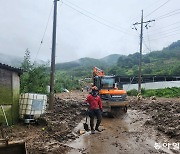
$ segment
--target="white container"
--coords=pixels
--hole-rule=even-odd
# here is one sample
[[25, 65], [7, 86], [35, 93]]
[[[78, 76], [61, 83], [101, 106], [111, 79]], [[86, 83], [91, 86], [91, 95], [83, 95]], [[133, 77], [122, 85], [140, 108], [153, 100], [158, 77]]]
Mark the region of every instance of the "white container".
[[20, 118], [24, 119], [24, 115], [31, 115], [35, 117], [33, 118], [37, 118], [39, 117], [43, 114], [44, 114], [46, 109], [47, 103], [47, 96], [42, 94], [28, 93], [24, 93], [20, 95], [19, 102], [19, 106], [20, 106], [19, 110]]
[[46, 89], [47, 92], [50, 93], [50, 86], [47, 86]]

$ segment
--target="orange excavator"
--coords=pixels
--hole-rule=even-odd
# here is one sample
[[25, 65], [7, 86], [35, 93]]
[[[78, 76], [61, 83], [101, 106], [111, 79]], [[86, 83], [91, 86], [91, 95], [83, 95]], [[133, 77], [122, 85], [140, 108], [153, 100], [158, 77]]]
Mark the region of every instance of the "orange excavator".
[[127, 100], [127, 94], [125, 90], [119, 90], [118, 88], [118, 84], [116, 80], [116, 76], [106, 76], [103, 70], [100, 69], [96, 67], [94, 67], [93, 70], [93, 79], [94, 85], [98, 88], [100, 97], [101, 97], [103, 105], [103, 112], [108, 113], [109, 113], [114, 116], [118, 115], [122, 109], [125, 112], [127, 112], [128, 101]]

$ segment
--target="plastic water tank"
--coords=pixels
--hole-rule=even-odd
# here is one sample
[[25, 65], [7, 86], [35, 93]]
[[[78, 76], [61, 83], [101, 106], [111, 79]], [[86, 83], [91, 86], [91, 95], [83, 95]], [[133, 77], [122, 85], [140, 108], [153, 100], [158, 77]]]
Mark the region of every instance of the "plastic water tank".
[[32, 117], [37, 118], [41, 116], [41, 115], [45, 113], [46, 108], [47, 104], [47, 96], [43, 94], [28, 93], [24, 93], [20, 95], [19, 103], [20, 109], [19, 107], [20, 118], [25, 118], [25, 116], [34, 116]]

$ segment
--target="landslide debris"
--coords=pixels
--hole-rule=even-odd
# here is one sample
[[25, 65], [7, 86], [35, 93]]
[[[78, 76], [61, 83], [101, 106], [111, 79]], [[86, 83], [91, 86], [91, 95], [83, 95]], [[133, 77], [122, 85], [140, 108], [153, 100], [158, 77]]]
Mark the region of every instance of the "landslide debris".
[[65, 94], [66, 93], [58, 94], [56, 96], [56, 100], [54, 105], [54, 109], [51, 111], [47, 111], [46, 115], [42, 118], [40, 120], [38, 125], [34, 124], [29, 125], [25, 125], [22, 123], [13, 126], [11, 134], [9, 134], [11, 137], [11, 141], [21, 140], [25, 140], [28, 153], [31, 154], [45, 154], [50, 153], [57, 154], [61, 153], [62, 154], [67, 152], [71, 148], [63, 144], [67, 141], [76, 139], [78, 136], [77, 134], [73, 132], [73, 130], [82, 119], [84, 115], [85, 109], [86, 107], [82, 105], [82, 102], [86, 95], [82, 93], [78, 92], [76, 94], [76, 92], [72, 94], [69, 93]]
[[163, 98], [163, 99], [153, 97], [149, 98], [142, 98], [140, 102], [139, 103], [135, 97], [131, 97], [133, 98], [130, 98], [130, 107], [133, 109], [139, 109], [145, 112], [151, 116], [151, 119], [148, 119], [145, 123], [145, 125], [150, 125], [155, 126], [156, 129], [162, 132], [167, 135], [171, 138], [173, 138], [178, 141], [180, 140], [180, 98], [172, 99], [168, 98], [168, 99]]

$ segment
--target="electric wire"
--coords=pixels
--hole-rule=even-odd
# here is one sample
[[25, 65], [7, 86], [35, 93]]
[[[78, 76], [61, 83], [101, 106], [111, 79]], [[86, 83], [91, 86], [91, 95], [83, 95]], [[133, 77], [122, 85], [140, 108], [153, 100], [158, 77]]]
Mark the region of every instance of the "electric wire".
[[152, 52], [151, 47], [149, 34], [149, 30], [147, 29], [148, 42], [149, 44], [150, 52]]
[[162, 39], [168, 38], [169, 40], [169, 36], [179, 35], [180, 33], [173, 33], [175, 34], [167, 35], [166, 35], [162, 37], [151, 39], [150, 41]]
[[161, 18], [165, 16], [167, 16], [178, 11], [180, 11], [180, 9], [176, 9], [176, 10], [170, 12], [160, 16], [155, 19]]
[[[175, 31], [175, 29], [172, 29], [173, 31], [168, 30], [164, 32], [163, 30], [164, 33], [160, 32], [158, 33], [154, 33], [149, 36], [153, 36], [158, 34], [159, 36], [164, 35], [170, 34], [174, 32], [180, 31], [180, 27], [177, 27]], [[178, 28], [178, 29], [177, 30], [177, 28]], [[169, 31], [169, 32], [168, 33], [168, 31]], [[162, 33], [162, 34], [161, 35], [161, 33]]]
[[148, 28], [147, 31], [147, 38], [149, 46], [149, 48], [147, 45], [144, 38], [143, 39], [143, 43], [148, 51], [151, 52], [152, 52], [150, 42]]
[[143, 40], [143, 44], [149, 52], [153, 52], [152, 51], [147, 45], [144, 39]]
[[121, 33], [125, 33], [125, 32], [121, 30], [110, 25], [100, 21], [88, 15], [73, 7], [66, 3], [62, 2], [64, 5], [74, 10], [87, 17], [90, 19], [95, 21], [111, 29], [121, 32]]
[[152, 32], [151, 31], [151, 36], [163, 33], [163, 34], [170, 33], [175, 31], [179, 31], [180, 29], [180, 27], [173, 27], [175, 28], [167, 29], [162, 31], [156, 32], [158, 31]]
[[[142, 44], [143, 42], [143, 44], [146, 48], [148, 50], [151, 52], [152, 52], [151, 48], [149, 48], [145, 42], [144, 37], [143, 38]], [[136, 30], [139, 36], [140, 36], [140, 32], [137, 30]], [[148, 40], [149, 42], [150, 45], [150, 40]], [[141, 42], [137, 43], [140, 44], [140, 43]], [[148, 37], [148, 39], [149, 39], [149, 38]], [[139, 45], [138, 44], [138, 46], [139, 46]], [[144, 51], [143, 52], [144, 54]]]
[[[148, 5], [144, 8], [143, 9], [143, 10], [147, 10], [156, 4], [158, 4], [156, 3], [161, 1], [162, 0], [158, 0]], [[136, 21], [139, 17], [139, 15], [134, 18]]]
[[49, 15], [45, 28], [41, 41], [37, 52], [35, 57], [34, 64], [36, 60], [38, 55], [43, 43], [44, 39], [47, 29], [47, 28], [49, 24], [50, 19], [52, 12], [53, 8], [53, 4], [52, 3], [52, 7], [51, 7]]
[[128, 30], [118, 25], [114, 24], [114, 23], [103, 18], [98, 16], [95, 14], [89, 11], [88, 11], [81, 7], [67, 0], [65, 1], [76, 7], [82, 10], [83, 11], [87, 12], [87, 13], [92, 15], [96, 17], [96, 18], [100, 18], [99, 19], [104, 21], [118, 28], [124, 29], [126, 33], [126, 30]]
[[144, 10], [147, 10], [156, 4], [157, 6], [157, 2], [160, 2], [160, 0], [158, 0], [154, 2], [145, 7]]
[[[161, 27], [161, 29], [162, 29], [175, 25], [179, 23], [180, 25], [180, 21], [173, 23], [164, 27]], [[149, 31], [150, 32], [159, 31], [159, 27], [158, 29], [154, 29]]]
[[155, 20], [157, 21], [158, 20], [162, 20], [162, 19], [170, 17], [175, 15], [180, 14], [180, 12], [179, 12], [166, 16], [160, 18], [160, 17]]
[[146, 17], [152, 14], [161, 8], [169, 2], [172, 0], [167, 0], [167, 1], [154, 10], [147, 15], [144, 17]]

